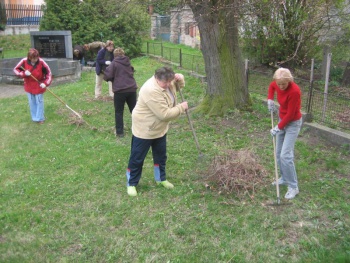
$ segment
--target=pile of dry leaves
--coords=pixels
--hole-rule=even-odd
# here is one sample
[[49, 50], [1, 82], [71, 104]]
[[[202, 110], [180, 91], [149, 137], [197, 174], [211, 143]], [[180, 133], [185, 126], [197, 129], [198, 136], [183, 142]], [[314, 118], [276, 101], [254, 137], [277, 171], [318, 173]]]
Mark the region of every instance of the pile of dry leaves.
[[256, 189], [264, 184], [264, 179], [266, 176], [266, 172], [263, 166], [260, 165], [255, 154], [248, 150], [242, 150], [236, 151], [230, 150], [225, 155], [217, 156], [214, 159], [209, 168], [206, 187], [211, 189], [216, 190], [220, 193], [222, 192], [231, 194], [232, 193], [236, 195], [240, 199], [247, 195], [253, 200]]

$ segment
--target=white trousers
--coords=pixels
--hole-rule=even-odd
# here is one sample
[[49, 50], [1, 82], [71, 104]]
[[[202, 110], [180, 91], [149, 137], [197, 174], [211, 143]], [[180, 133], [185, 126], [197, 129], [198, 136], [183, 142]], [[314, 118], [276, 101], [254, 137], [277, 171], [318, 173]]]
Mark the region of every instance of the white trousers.
[[[95, 98], [97, 98], [101, 96], [102, 87], [102, 83], [105, 82], [103, 78], [105, 74], [101, 73], [98, 76], [96, 73], [96, 77], [95, 94]], [[114, 97], [114, 94], [112, 90], [112, 82], [109, 81], [108, 83], [109, 89], [109, 95], [112, 97]]]

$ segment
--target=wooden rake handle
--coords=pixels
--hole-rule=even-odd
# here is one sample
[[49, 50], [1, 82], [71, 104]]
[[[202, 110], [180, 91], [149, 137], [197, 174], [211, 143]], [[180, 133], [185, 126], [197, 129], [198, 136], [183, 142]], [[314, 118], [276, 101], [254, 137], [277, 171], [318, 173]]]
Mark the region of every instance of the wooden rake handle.
[[[274, 156], [275, 174], [276, 187], [277, 197], [277, 202], [279, 205], [280, 201], [280, 196], [278, 180], [278, 170], [277, 163], [276, 146], [276, 141], [274, 136], [272, 136], [273, 138], [273, 144]], [[274, 117], [273, 115], [273, 111], [271, 111], [271, 124], [272, 130], [274, 127], [274, 123], [273, 119]]]

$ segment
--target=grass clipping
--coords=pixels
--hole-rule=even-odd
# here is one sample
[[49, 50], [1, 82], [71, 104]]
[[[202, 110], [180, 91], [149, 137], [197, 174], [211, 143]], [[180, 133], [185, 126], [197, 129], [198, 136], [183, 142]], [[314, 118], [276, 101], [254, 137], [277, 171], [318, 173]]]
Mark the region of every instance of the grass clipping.
[[215, 157], [209, 167], [206, 187], [219, 192], [220, 193], [235, 194], [240, 199], [242, 199], [248, 195], [253, 200], [257, 188], [264, 185], [264, 179], [266, 176], [266, 170], [258, 163], [257, 158], [250, 150], [240, 150], [238, 151], [228, 150], [225, 155]]

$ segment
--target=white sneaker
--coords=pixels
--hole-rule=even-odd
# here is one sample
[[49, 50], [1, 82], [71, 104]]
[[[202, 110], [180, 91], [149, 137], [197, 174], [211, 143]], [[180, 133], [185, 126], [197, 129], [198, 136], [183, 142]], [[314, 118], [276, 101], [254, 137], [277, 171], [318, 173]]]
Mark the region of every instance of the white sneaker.
[[[287, 184], [283, 179], [281, 176], [278, 180], [278, 184], [281, 185], [287, 185]], [[276, 181], [274, 181], [273, 180], [272, 185], [276, 185]]]
[[286, 199], [292, 199], [299, 193], [299, 189], [298, 188], [294, 188], [288, 187], [288, 190], [285, 196]]

